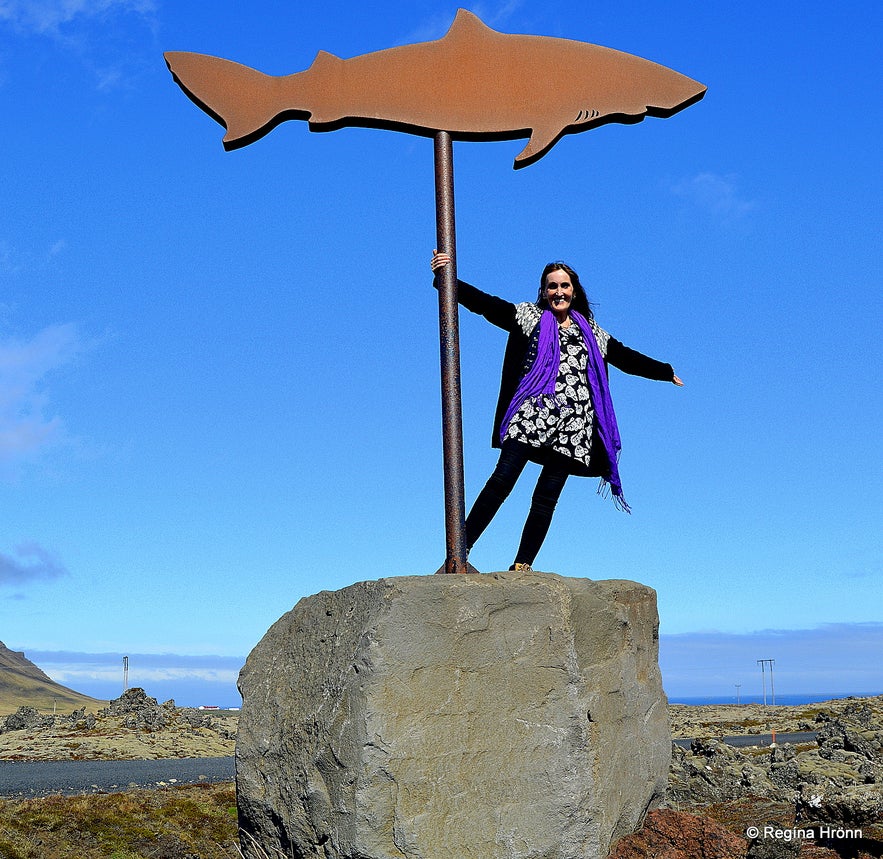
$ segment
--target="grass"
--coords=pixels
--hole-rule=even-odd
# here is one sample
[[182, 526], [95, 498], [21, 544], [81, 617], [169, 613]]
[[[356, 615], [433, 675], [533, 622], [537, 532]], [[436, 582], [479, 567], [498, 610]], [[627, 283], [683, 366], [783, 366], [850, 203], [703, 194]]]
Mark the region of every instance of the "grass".
[[67, 715], [80, 708], [93, 712], [106, 706], [108, 702], [86, 696], [55, 684], [4, 673], [0, 670], [0, 719], [17, 711], [20, 706], [35, 707], [42, 715]]
[[0, 799], [0, 858], [5, 859], [172, 859], [241, 859], [238, 841], [235, 788], [232, 783], [185, 786], [167, 789], [134, 790], [121, 793], [75, 796], [51, 796], [34, 799]]

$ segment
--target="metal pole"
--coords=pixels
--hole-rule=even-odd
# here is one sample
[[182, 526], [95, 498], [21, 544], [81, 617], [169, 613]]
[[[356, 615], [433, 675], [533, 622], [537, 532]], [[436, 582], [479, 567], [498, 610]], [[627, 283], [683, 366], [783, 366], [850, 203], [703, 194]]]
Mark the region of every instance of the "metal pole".
[[766, 660], [757, 660], [757, 663], [761, 665], [762, 671], [763, 695], [763, 705], [766, 706], [767, 702], [766, 690], [765, 679], [765, 664]]
[[438, 250], [451, 256], [452, 263], [439, 272], [439, 322], [441, 374], [444, 486], [446, 533], [445, 573], [466, 573], [465, 514], [459, 336], [458, 318], [452, 139], [448, 132], [440, 131], [434, 136], [437, 245]]

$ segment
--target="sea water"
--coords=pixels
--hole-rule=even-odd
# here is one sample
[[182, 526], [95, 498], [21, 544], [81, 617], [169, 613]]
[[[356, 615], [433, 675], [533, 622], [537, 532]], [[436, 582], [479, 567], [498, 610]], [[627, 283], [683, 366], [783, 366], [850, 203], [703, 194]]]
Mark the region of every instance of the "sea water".
[[[775, 706], [793, 706], [806, 705], [836, 699], [855, 697], [859, 698], [872, 697], [883, 694], [882, 691], [862, 693], [830, 693], [808, 694], [775, 694]], [[669, 697], [669, 704], [706, 705], [737, 704], [736, 694], [727, 696], [685, 696], [673, 695]], [[739, 704], [764, 704], [764, 699], [762, 695], [741, 694], [738, 700]], [[774, 702], [772, 695], [768, 693], [766, 697], [767, 706]]]

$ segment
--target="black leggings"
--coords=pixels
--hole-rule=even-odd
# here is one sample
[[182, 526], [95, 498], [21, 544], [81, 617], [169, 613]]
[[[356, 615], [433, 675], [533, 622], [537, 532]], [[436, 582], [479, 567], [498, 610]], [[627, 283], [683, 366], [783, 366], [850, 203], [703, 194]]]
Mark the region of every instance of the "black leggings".
[[[467, 551], [472, 547], [489, 524], [512, 489], [528, 461], [525, 448], [522, 444], [507, 441], [503, 445], [499, 460], [494, 471], [476, 500], [465, 522]], [[567, 468], [557, 464], [547, 464], [542, 469], [533, 494], [530, 511], [523, 530], [520, 544], [515, 559], [515, 563], [532, 564], [548, 532], [555, 507], [568, 476]]]

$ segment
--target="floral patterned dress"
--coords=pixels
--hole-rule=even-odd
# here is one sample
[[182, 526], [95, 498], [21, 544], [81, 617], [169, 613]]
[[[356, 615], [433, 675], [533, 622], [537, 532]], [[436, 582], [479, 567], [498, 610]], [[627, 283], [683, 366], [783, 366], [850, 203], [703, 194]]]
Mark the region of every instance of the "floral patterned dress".
[[[572, 322], [569, 327], [558, 326], [560, 353], [560, 361], [555, 391], [558, 408], [550, 408], [527, 399], [511, 419], [505, 438], [526, 444], [532, 447], [550, 449], [588, 468], [589, 464], [594, 417], [591, 396], [586, 377], [587, 351], [579, 326]], [[527, 372], [536, 356], [536, 330], [543, 311], [533, 303], [521, 303], [516, 306], [516, 322], [525, 334], [531, 337], [531, 348], [526, 356], [523, 372]], [[609, 334], [590, 319], [590, 323], [602, 356], [606, 355]]]

